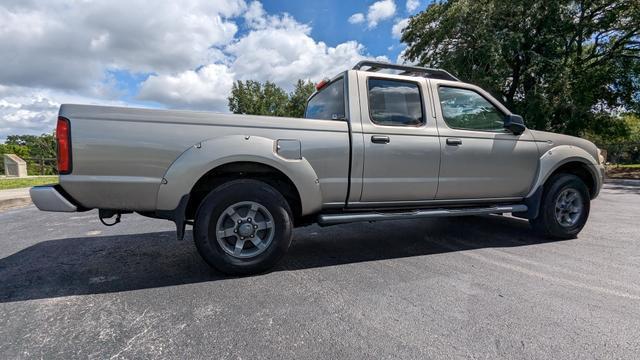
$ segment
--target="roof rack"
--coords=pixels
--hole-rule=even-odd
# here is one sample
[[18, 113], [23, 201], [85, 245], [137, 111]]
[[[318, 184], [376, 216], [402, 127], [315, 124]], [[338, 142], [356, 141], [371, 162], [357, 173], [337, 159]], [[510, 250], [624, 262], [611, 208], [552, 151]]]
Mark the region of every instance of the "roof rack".
[[[445, 70], [413, 66], [401, 65], [375, 61], [365, 61], [367, 60], [358, 62], [353, 68], [353, 70], [360, 70], [372, 72], [375, 72], [386, 69], [399, 70], [404, 71], [398, 75], [415, 76], [421, 76], [431, 78], [454, 81], [460, 81], [460, 80]], [[368, 67], [367, 69], [363, 69], [364, 67]]]

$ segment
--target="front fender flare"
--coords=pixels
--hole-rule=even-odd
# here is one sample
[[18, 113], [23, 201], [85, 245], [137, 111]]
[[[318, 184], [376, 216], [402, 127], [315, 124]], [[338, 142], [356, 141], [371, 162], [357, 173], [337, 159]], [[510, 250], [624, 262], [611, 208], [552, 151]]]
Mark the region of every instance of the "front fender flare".
[[537, 177], [526, 198], [533, 196], [538, 189], [541, 188], [548, 179], [557, 169], [566, 164], [572, 162], [579, 162], [584, 164], [588, 168], [597, 190], [601, 188], [603, 180], [598, 170], [598, 162], [589, 153], [580, 147], [569, 145], [560, 145], [549, 150], [542, 155], [539, 160]]
[[178, 206], [181, 198], [190, 193], [193, 187], [200, 178], [210, 171], [222, 165], [235, 162], [254, 162], [270, 166], [280, 171], [288, 177], [296, 187], [301, 199], [302, 215], [307, 215], [320, 211], [322, 204], [322, 196], [317, 175], [311, 165], [304, 157], [295, 160], [283, 158], [276, 153], [276, 140], [257, 136], [231, 135], [206, 140], [193, 146], [180, 155], [171, 165], [166, 172], [157, 196], [157, 210], [173, 210]]

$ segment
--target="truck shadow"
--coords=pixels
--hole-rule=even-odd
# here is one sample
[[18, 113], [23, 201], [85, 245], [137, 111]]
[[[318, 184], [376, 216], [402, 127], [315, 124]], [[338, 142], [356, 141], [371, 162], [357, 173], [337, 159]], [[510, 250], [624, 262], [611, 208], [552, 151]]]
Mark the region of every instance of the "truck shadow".
[[[184, 242], [176, 242], [174, 232], [158, 232], [143, 234], [59, 239], [39, 243], [0, 260], [0, 303], [76, 295], [108, 293], [231, 279], [211, 269], [199, 256], [189, 234]], [[492, 247], [516, 247], [548, 242], [532, 234], [526, 222], [518, 219], [495, 216], [469, 218], [395, 221], [370, 224], [353, 224], [323, 228], [313, 226], [296, 230], [290, 251], [273, 272], [289, 271], [371, 261], [421, 256]]]

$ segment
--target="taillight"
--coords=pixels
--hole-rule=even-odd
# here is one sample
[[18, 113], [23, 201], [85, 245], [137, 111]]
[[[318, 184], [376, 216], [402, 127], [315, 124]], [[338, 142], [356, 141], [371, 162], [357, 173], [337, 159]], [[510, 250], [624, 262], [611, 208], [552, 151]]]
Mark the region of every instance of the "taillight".
[[57, 125], [56, 129], [57, 151], [57, 160], [58, 170], [59, 174], [67, 174], [71, 173], [72, 168], [71, 157], [71, 147], [70, 128], [70, 124], [69, 120], [63, 117], [58, 117]]

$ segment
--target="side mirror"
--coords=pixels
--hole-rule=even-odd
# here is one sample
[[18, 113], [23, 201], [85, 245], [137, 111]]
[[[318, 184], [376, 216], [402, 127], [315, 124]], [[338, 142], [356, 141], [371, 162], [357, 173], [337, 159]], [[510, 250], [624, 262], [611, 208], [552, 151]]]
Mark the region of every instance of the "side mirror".
[[511, 114], [505, 116], [504, 123], [504, 128], [511, 132], [515, 135], [519, 135], [523, 133], [526, 128], [523, 119], [520, 115]]

